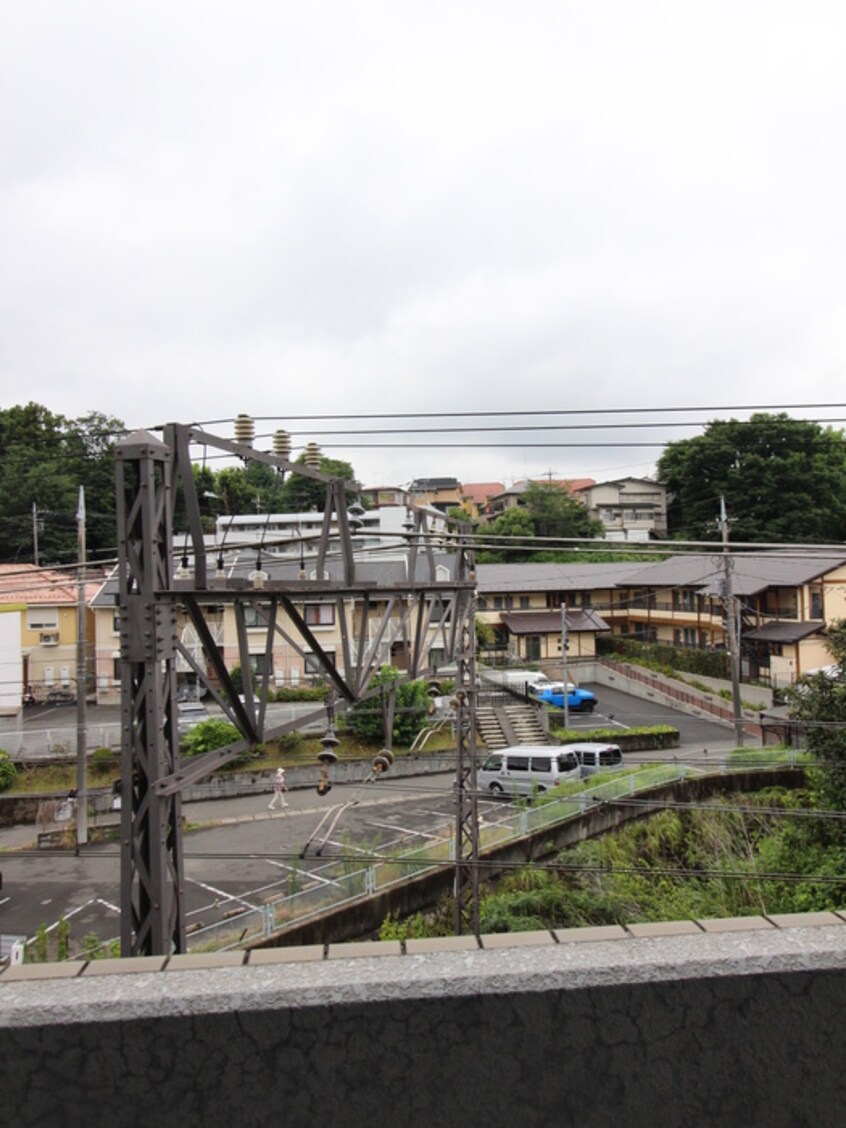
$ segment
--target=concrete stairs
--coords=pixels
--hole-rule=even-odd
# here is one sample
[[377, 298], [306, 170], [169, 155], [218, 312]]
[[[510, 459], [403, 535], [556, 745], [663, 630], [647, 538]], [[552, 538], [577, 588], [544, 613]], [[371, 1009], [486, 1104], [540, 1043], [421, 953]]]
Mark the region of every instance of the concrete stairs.
[[539, 718], [537, 710], [532, 706], [515, 702], [514, 704], [478, 704], [476, 712], [477, 736], [488, 750], [495, 750], [510, 746], [522, 744], [549, 744], [548, 734], [544, 730]]

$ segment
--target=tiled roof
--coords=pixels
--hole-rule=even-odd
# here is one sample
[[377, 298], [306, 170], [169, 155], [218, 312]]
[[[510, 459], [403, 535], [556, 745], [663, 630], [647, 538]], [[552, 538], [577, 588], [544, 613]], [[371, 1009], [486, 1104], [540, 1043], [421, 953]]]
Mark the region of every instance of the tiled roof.
[[582, 563], [529, 563], [495, 564], [483, 563], [477, 564], [477, 579], [478, 589], [481, 594], [515, 592], [577, 591], [609, 588], [626, 584], [631, 575], [641, 571], [643, 567], [640, 563], [593, 563], [587, 560]]
[[[827, 573], [846, 564], [846, 555], [814, 555], [810, 553], [801, 554], [797, 552], [794, 556], [783, 553], [754, 553], [732, 554], [734, 564], [732, 582], [734, 593], [739, 596], [752, 596], [773, 586], [794, 586], [810, 582]], [[725, 573], [725, 558], [716, 544], [712, 554], [678, 555], [663, 561], [651, 564], [633, 573], [627, 582], [627, 586], [670, 587], [696, 587], [702, 594], [720, 596]]]
[[[561, 633], [561, 615], [559, 611], [519, 611], [517, 612], [502, 612], [500, 616], [502, 622], [513, 635]], [[567, 623], [568, 631], [577, 632], [611, 630], [609, 626], [596, 612], [589, 610], [567, 609]]]
[[[76, 580], [72, 573], [38, 567], [33, 564], [0, 564], [0, 603], [24, 603], [30, 605], [46, 605], [77, 604], [77, 587]], [[100, 583], [86, 583], [86, 600], [90, 601], [100, 587]]]
[[775, 621], [754, 629], [744, 631], [743, 639], [758, 641], [787, 642], [796, 642], [815, 634], [824, 634], [825, 624], [821, 621]]

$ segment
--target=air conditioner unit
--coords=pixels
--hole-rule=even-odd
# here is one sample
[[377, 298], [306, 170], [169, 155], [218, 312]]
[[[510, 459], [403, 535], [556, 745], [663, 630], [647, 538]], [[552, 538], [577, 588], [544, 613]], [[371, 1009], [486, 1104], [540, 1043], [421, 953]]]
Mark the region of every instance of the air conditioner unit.
[[56, 646], [59, 642], [59, 632], [41, 632], [40, 637], [40, 642], [42, 646]]

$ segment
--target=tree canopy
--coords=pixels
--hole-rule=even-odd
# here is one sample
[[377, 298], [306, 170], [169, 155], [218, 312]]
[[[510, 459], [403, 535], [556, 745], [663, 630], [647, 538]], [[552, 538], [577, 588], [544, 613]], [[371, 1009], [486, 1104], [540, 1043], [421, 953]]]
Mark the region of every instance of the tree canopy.
[[723, 495], [734, 541], [781, 541], [826, 543], [846, 540], [846, 450], [842, 433], [809, 421], [792, 419], [784, 413], [776, 415], [763, 413], [752, 415], [749, 421], [712, 421], [701, 436], [669, 443], [658, 462], [658, 477], [672, 495], [668, 515], [670, 533], [687, 539], [710, 540], [719, 538], [720, 499]]
[[71, 563], [77, 556], [76, 516], [80, 485], [85, 488], [87, 549], [90, 558], [113, 556], [116, 550], [114, 443], [126, 429], [122, 422], [95, 411], [72, 421], [35, 403], [0, 410], [0, 560], [33, 561], [35, 538], [37, 533], [40, 564]]
[[513, 538], [513, 548], [504, 544], [479, 553], [479, 562], [509, 562], [557, 559], [555, 552], [540, 545], [534, 545], [535, 552], [527, 551], [534, 537], [562, 538], [592, 538], [604, 535], [604, 528], [601, 522], [591, 517], [585, 505], [566, 490], [552, 483], [529, 483], [523, 494], [523, 505], [510, 509], [479, 529], [480, 536]]

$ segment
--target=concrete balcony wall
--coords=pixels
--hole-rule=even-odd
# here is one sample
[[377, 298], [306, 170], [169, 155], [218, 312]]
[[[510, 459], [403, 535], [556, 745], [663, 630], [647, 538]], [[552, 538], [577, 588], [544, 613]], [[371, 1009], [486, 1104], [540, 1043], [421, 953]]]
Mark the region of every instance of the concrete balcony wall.
[[750, 918], [489, 936], [441, 940], [331, 945], [257, 952], [9, 968], [0, 975], [0, 1052], [3, 1111], [8, 1124], [127, 1125], [308, 1125], [474, 1126], [553, 1125], [603, 1126], [760, 1125], [839, 1124], [846, 1090], [842, 1068], [846, 1039], [846, 921], [841, 914], [823, 913], [796, 918]]

